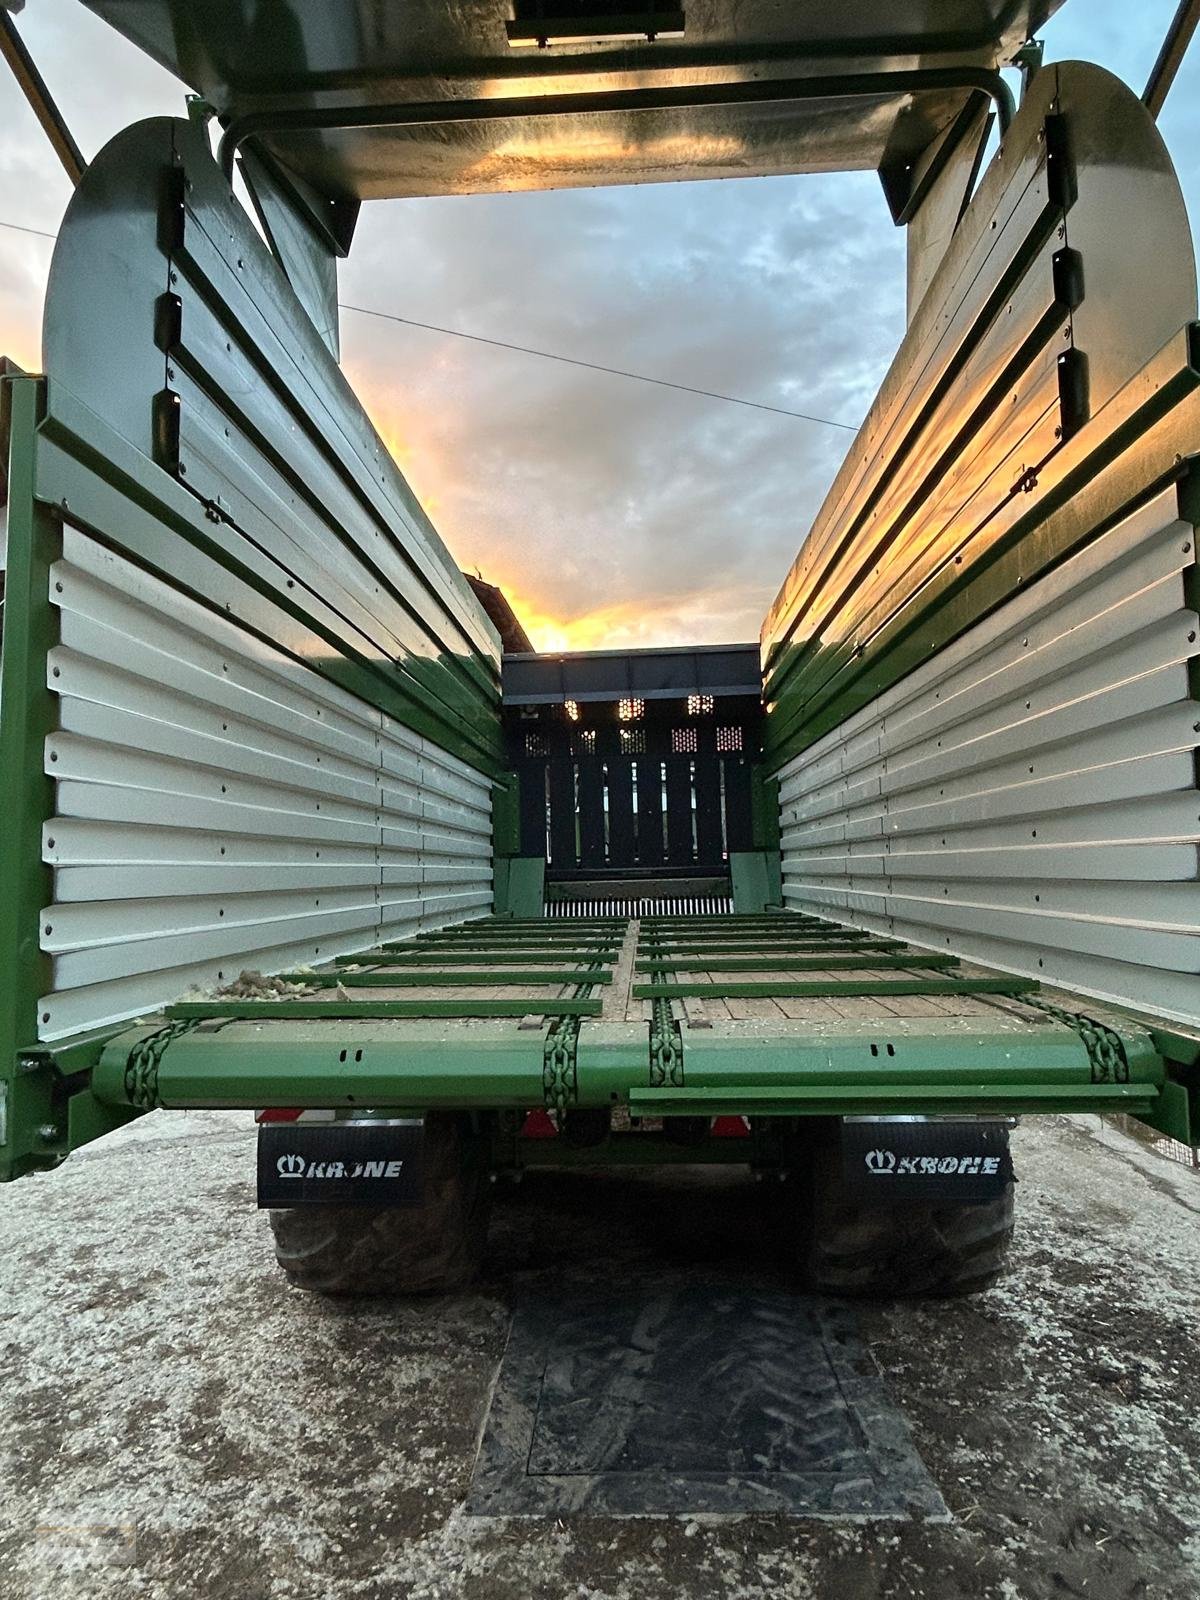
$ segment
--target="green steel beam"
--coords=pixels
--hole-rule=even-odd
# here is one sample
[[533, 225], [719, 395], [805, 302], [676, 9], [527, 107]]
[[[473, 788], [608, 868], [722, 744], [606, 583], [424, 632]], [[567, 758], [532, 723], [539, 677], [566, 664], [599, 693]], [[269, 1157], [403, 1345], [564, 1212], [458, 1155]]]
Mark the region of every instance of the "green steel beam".
[[785, 982], [711, 982], [707, 984], [634, 984], [634, 1000], [794, 1000], [849, 999], [870, 995], [1017, 995], [1032, 994], [1038, 987], [1037, 978], [887, 978], [824, 982], [817, 978]]
[[633, 984], [633, 998], [650, 999], [713, 998], [819, 998], [927, 995], [931, 996], [984, 995], [1013, 996], [1036, 991], [1039, 986], [1037, 979], [998, 976], [986, 978], [896, 979], [837, 981], [806, 980], [790, 981], [686, 983], [675, 984], [649, 983]]
[[795, 1085], [780, 1089], [759, 1085], [730, 1088], [634, 1089], [629, 1096], [630, 1112], [642, 1116], [713, 1116], [725, 1114], [750, 1114], [754, 1116], [952, 1114], [1076, 1114], [1082, 1112], [1145, 1112], [1153, 1110], [1159, 1092], [1156, 1086], [1133, 1083], [1031, 1083], [1018, 1080], [991, 1084], [902, 1085], [888, 1086], [849, 1084], [836, 1088], [823, 1084]]
[[41, 912], [53, 899], [52, 875], [43, 862], [43, 826], [54, 811], [54, 784], [45, 774], [45, 739], [57, 726], [57, 699], [47, 687], [46, 653], [58, 642], [58, 615], [50, 600], [52, 564], [61, 557], [61, 526], [57, 517], [37, 500], [36, 439], [45, 388], [40, 380], [13, 377], [4, 380], [4, 402], [10, 417], [7, 552], [0, 685], [0, 806], [6, 822], [0, 836], [0, 1083], [6, 1103], [7, 1138], [0, 1145], [0, 1180], [54, 1165], [66, 1148], [67, 1116], [49, 1051], [38, 1045], [38, 999], [52, 988], [51, 962], [40, 946]]
[[[155, 1104], [173, 1108], [210, 1106], [235, 1108], [372, 1106], [423, 1109], [427, 1107], [528, 1108], [543, 1104], [544, 1029], [525, 1036], [510, 1026], [501, 1029], [483, 1024], [466, 1032], [416, 1021], [401, 1028], [381, 1024], [344, 1033], [280, 1022], [248, 1028], [236, 1022], [213, 1033], [188, 1032], [173, 1038], [160, 1055], [156, 1073], [144, 1090]], [[127, 1104], [130, 1054], [156, 1035], [152, 1028], [128, 1032], [108, 1045], [93, 1079], [94, 1094], [105, 1103]]]
[[519, 927], [498, 923], [486, 927], [462, 926], [423, 932], [410, 939], [395, 942], [410, 945], [463, 941], [468, 942], [501, 939], [511, 941], [527, 941], [540, 939], [619, 940], [624, 934], [624, 929], [559, 926]]
[[498, 999], [441, 999], [389, 1001], [353, 1000], [239, 1000], [180, 1002], [166, 1008], [165, 1015], [172, 1020], [201, 1019], [327, 1019], [350, 1021], [382, 1019], [475, 1018], [521, 1017], [528, 1015], [555, 1016], [598, 1016], [603, 1004], [598, 998], [578, 997], [543, 999], [531, 997]]
[[776, 936], [803, 933], [834, 933], [846, 931], [861, 931], [844, 925], [816, 919], [808, 920], [795, 916], [776, 914], [770, 917], [756, 918], [729, 916], [698, 920], [693, 925], [683, 918], [677, 922], [652, 925], [643, 920], [640, 925], [642, 936], [652, 938], [667, 937], [677, 934], [698, 934], [717, 933], [743, 935], [749, 933]]
[[859, 951], [903, 953], [909, 948], [899, 941], [864, 937], [860, 939], [775, 941], [767, 943], [753, 940], [709, 941], [681, 941], [668, 944], [640, 943], [638, 952], [648, 959], [665, 959], [677, 957], [701, 957], [713, 954], [720, 954], [770, 957], [791, 952], [799, 955], [824, 953], [837, 954]]
[[[939, 1018], [832, 1021], [748, 1036], [733, 1027], [682, 1035], [671, 1082], [658, 1081], [646, 1023], [583, 1022], [575, 1048], [556, 1067], [567, 1106], [592, 1107], [626, 1104], [635, 1115], [713, 1115], [726, 1112], [768, 1116], [1122, 1109], [1155, 1119], [1165, 1066], [1134, 1029], [1122, 1034], [1132, 1082], [1095, 1082], [1098, 1067], [1084, 1038], [1064, 1021], [998, 1012], [981, 1028], [976, 1019]], [[365, 1019], [363, 1005], [331, 1018], [283, 1020], [289, 1006], [268, 1002], [241, 1008], [242, 1020], [223, 1015], [220, 1029], [142, 1027], [107, 1045], [92, 1085], [97, 1102], [115, 1109], [129, 1104], [198, 1105], [465, 1107], [481, 1110], [526, 1109], [543, 1103], [549, 1047], [562, 1028], [547, 1024], [530, 1033], [486, 1021], [467, 1029], [418, 1020]], [[529, 1012], [530, 1001], [509, 1002]], [[220, 1008], [178, 1007], [193, 1012]]]
[[840, 944], [847, 939], [887, 939], [889, 934], [872, 933], [864, 928], [722, 928], [713, 925], [712, 928], [671, 928], [655, 931], [642, 928], [642, 941], [648, 944], [759, 944], [766, 948], [777, 944]]
[[[674, 1086], [652, 1085], [645, 1026], [585, 1024], [578, 1056], [578, 1090], [573, 1103], [586, 1107], [625, 1102], [635, 1115], [809, 1115], [1108, 1110], [1154, 1112], [1159, 1082], [1092, 1083], [1090, 1061], [1079, 1038], [1064, 1026], [1027, 1026], [1007, 1017], [986, 1035], [963, 1032], [951, 1018], [926, 1024], [895, 1019], [900, 1052], [894, 1060], [870, 1054], [867, 1024], [847, 1024], [848, 1033], [830, 1029], [823, 1040], [717, 1038], [696, 1049], [685, 1040], [685, 1082]], [[134, 1029], [108, 1044], [92, 1083], [100, 1104], [125, 1107], [132, 1092], [163, 1106], [377, 1106], [524, 1109], [542, 1104], [545, 1028], [530, 1036], [494, 1025], [454, 1031], [429, 1023], [386, 1023], [347, 1030], [297, 1022], [260, 1022], [230, 1022], [216, 1032]], [[159, 1040], [154, 1072], [131, 1089], [131, 1063], [145, 1059]]]
[[[706, 925], [690, 926], [685, 922], [670, 927], [650, 928], [643, 923], [640, 928], [641, 939], [653, 941], [678, 938], [752, 938], [769, 939], [863, 937], [865, 929], [847, 925], [818, 922], [806, 922], [790, 917], [777, 916], [772, 919], [756, 922], [735, 918], [717, 919]], [[884, 935], [871, 934], [876, 938]]]
[[611, 969], [581, 966], [563, 970], [503, 970], [492, 968], [477, 970], [415, 972], [408, 969], [394, 970], [384, 966], [360, 971], [343, 970], [326, 973], [286, 973], [281, 975], [286, 981], [325, 988], [414, 987], [446, 987], [457, 986], [494, 987], [527, 984], [562, 986], [588, 984], [603, 985], [612, 983]]
[[605, 941], [588, 942], [464, 941], [431, 943], [417, 948], [381, 946], [373, 950], [359, 953], [359, 959], [373, 960], [382, 957], [390, 960], [405, 957], [432, 962], [460, 955], [486, 961], [493, 959], [506, 959], [532, 955], [542, 960], [569, 960], [577, 956], [600, 958], [614, 954], [620, 945]]
[[752, 960], [740, 957], [697, 959], [643, 959], [634, 963], [638, 972], [664, 974], [710, 972], [756, 972], [778, 970], [847, 970], [912, 968], [949, 969], [960, 965], [960, 958], [952, 955], [903, 955], [874, 953], [789, 956], [775, 952]]
[[521, 931], [539, 932], [544, 930], [570, 932], [577, 930], [620, 932], [628, 925], [629, 917], [586, 918], [540, 918], [490, 917], [465, 921], [448, 928], [416, 935], [421, 938], [425, 937], [449, 935], [460, 932]]
[[390, 953], [386, 946], [372, 951], [335, 958], [335, 965], [340, 969], [374, 963], [382, 957], [389, 968], [408, 969], [431, 967], [446, 968], [457, 966], [476, 967], [493, 957], [511, 966], [535, 966], [567, 962], [588, 963], [611, 961], [617, 953], [613, 948], [541, 949], [505, 949], [479, 952], [454, 950], [451, 946], [423, 952]]
[[419, 955], [424, 950], [619, 950], [624, 934], [598, 933], [555, 934], [511, 933], [474, 933], [459, 939], [429, 937], [415, 942], [397, 938], [380, 948], [394, 955]]

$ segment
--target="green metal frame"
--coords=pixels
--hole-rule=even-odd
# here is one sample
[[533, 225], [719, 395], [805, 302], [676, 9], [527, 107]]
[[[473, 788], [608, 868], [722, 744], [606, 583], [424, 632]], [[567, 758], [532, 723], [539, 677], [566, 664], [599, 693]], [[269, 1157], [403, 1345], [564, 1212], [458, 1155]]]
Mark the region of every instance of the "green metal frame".
[[[509, 964], [514, 948], [538, 948], [564, 925], [496, 919], [429, 935], [373, 957], [368, 973], [331, 967], [323, 998], [191, 1001], [169, 1008], [164, 1023], [132, 1030], [108, 1044], [92, 1084], [99, 1101], [113, 1106], [398, 1107], [414, 1113], [441, 1107], [515, 1116], [539, 1106], [558, 1114], [623, 1106], [637, 1119], [747, 1115], [757, 1120], [813, 1116], [1122, 1110], [1151, 1117], [1160, 1110], [1167, 1075], [1146, 1031], [1044, 1005], [1040, 1011], [1013, 1009], [1012, 996], [1036, 996], [1037, 984], [1000, 975], [958, 977], [944, 956], [863, 952], [811, 982], [780, 976], [749, 984], [724, 979], [718, 956], [709, 982], [670, 983], [673, 961], [663, 953], [690, 924], [665, 918], [640, 924], [639, 965], [668, 968], [631, 990], [649, 1002], [647, 1021], [606, 1020], [596, 989], [614, 977], [620, 922], [567, 930], [591, 959], [554, 993], [501, 999], [439, 999], [435, 987], [470, 983], [456, 958], [495, 938], [493, 978], [536, 988], [542, 971]], [[796, 993], [807, 995], [963, 994], [1005, 1001], [984, 1015], [684, 1026], [677, 999]], [[789, 937], [794, 926], [825, 942], [825, 961], [845, 961], [841, 929], [813, 918], [783, 915], [724, 919], [730, 934], [750, 934], [763, 945], [758, 970], [786, 975], [794, 955]], [[685, 1158], [657, 1134], [640, 1146], [623, 1137], [587, 1150], [588, 1164]], [[513, 1139], [511, 1119], [496, 1136], [506, 1164], [582, 1160], [564, 1144]], [[374, 1002], [367, 978], [393, 982], [397, 971], [432, 993], [403, 1001]], [[758, 1146], [716, 1140], [685, 1149], [690, 1160], [742, 1160]], [[862, 977], [873, 961], [899, 962], [910, 977]], [[415, 957], [428, 964], [424, 974], [392, 963]]]
[[50, 987], [49, 966], [39, 944], [40, 913], [49, 900], [49, 876], [42, 864], [42, 829], [53, 803], [53, 785], [44, 773], [44, 741], [55, 725], [56, 703], [46, 684], [46, 653], [57, 642], [56, 617], [49, 600], [50, 569], [62, 550], [58, 520], [36, 500], [36, 432], [41, 408], [41, 386], [31, 378], [5, 378], [10, 420], [8, 544], [0, 690], [0, 800], [6, 820], [2, 843], [4, 893], [0, 895], [0, 1066], [7, 1104], [8, 1140], [0, 1148], [0, 1174], [14, 1176], [54, 1164], [55, 1150], [65, 1138], [62, 1100], [48, 1056], [37, 1044], [37, 1000]]
[[[621, 918], [543, 920], [510, 896], [507, 912], [337, 960], [324, 972], [291, 975], [318, 996], [181, 1001], [154, 1025], [49, 1050], [37, 1046], [37, 1002], [51, 981], [36, 935], [52, 886], [41, 860], [41, 832], [54, 798], [42, 761], [43, 741], [54, 725], [55, 699], [46, 687], [45, 659], [58, 634], [48, 575], [61, 547], [60, 523], [50, 499], [85, 490], [70, 515], [102, 533], [129, 511], [146, 535], [159, 522], [178, 526], [190, 503], [150, 465], [140, 488], [92, 447], [86, 473], [71, 454], [79, 437], [43, 419], [44, 384], [9, 379], [12, 415], [9, 593], [0, 720], [0, 775], [13, 824], [6, 836], [9, 894], [3, 901], [4, 1054], [10, 1122], [4, 1177], [55, 1164], [68, 1150], [154, 1105], [460, 1107], [495, 1113], [542, 1105], [555, 1112], [623, 1105], [636, 1117], [710, 1117], [733, 1111], [761, 1119], [813, 1115], [1122, 1109], [1186, 1137], [1190, 1091], [1165, 1077], [1159, 1055], [1137, 1044], [1138, 1072], [1122, 1081], [1099, 1081], [1082, 1035], [1059, 1019], [1037, 1025], [1005, 1019], [965, 1034], [899, 1018], [887, 1028], [897, 1059], [878, 1067], [877, 1027], [816, 1025], [810, 1035], [723, 1037], [681, 1028], [678, 1002], [694, 998], [1029, 994], [1037, 987], [1022, 979], [962, 976], [953, 955], [927, 953], [816, 917], [766, 909], [736, 916], [657, 918], [643, 924], [633, 996], [648, 1001], [651, 1021], [606, 1022], [602, 1004], [628, 924]], [[620, 1141], [586, 1153], [589, 1160], [682, 1159], [668, 1140]], [[745, 1157], [745, 1142], [714, 1143], [684, 1152], [691, 1160]], [[546, 1141], [531, 1160], [574, 1159], [558, 1141]], [[383, 986], [411, 991], [411, 998], [379, 1000], [371, 992]], [[511, 786], [495, 789], [502, 812], [514, 804]], [[510, 987], [528, 990], [520, 998], [485, 992]]]

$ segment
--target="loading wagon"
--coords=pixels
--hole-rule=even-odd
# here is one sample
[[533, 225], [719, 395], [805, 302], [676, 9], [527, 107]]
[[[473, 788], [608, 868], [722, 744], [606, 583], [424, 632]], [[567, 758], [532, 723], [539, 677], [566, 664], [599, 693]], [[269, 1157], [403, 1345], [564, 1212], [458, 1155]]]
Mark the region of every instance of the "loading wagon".
[[[1192, 242], [1178, 182], [1153, 117], [1179, 36], [1145, 99], [1085, 62], [1042, 64], [1032, 41], [1051, 4], [803, 7], [716, 3], [680, 13], [487, 0], [472, 10], [387, 8], [367, 28], [355, 6], [194, 6], [184, 31], [167, 5], [90, 0], [93, 9], [193, 88], [187, 117], [134, 123], [85, 165], [4, 11], [6, 52], [77, 184], [55, 247], [45, 310], [43, 374], [0, 377], [8, 520], [0, 715], [4, 890], [0, 898], [0, 1177], [25, 1177], [153, 1108], [248, 1108], [260, 1114], [258, 1187], [291, 1280], [327, 1292], [437, 1289], [465, 1281], [481, 1260], [492, 1188], [532, 1168], [686, 1162], [748, 1164], [779, 1188], [803, 1276], [836, 1292], [965, 1292], [993, 1281], [1012, 1232], [1010, 1129], [1018, 1115], [1121, 1112], [1191, 1146], [1200, 1080], [1200, 591], [1196, 570], [1200, 373]], [[378, 198], [818, 171], [873, 166], [908, 245], [907, 335], [753, 646], [551, 656], [502, 648], [498, 600], [457, 568], [340, 370], [336, 273], [363, 203]], [[1020, 105], [1001, 69], [1022, 68]]]

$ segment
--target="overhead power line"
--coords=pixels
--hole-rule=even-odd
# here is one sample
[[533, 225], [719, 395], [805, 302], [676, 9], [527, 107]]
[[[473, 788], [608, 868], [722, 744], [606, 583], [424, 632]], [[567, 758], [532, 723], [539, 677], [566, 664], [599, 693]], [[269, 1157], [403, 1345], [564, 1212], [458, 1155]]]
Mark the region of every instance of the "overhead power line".
[[57, 233], [5, 221], [0, 221], [0, 226], [12, 230], [52, 240], [57, 239]]
[[662, 387], [693, 395], [854, 432], [858, 431], [855, 426], [812, 414], [772, 405], [580, 359], [424, 322], [377, 310], [339, 302], [340, 309], [493, 347], [560, 363], [587, 370]]
[[[375, 309], [339, 302], [341, 310], [486, 346], [571, 366], [580, 369], [665, 388], [699, 397], [857, 433], [856, 426], [814, 414], [773, 405], [581, 359], [426, 322]], [[0, 227], [53, 240], [57, 234], [7, 221], [0, 220]]]

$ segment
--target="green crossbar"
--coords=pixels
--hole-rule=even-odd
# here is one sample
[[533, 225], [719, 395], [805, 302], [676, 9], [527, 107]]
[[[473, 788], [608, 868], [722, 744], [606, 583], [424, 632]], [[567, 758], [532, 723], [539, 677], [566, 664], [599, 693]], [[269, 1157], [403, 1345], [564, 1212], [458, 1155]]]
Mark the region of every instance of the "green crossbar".
[[385, 962], [390, 967], [407, 969], [420, 967], [443, 968], [458, 966], [480, 967], [494, 957], [511, 967], [519, 965], [538, 966], [576, 962], [583, 964], [605, 963], [615, 959], [616, 952], [601, 949], [557, 950], [535, 950], [460, 951], [447, 948], [417, 952], [406, 949], [403, 953], [390, 951], [386, 946], [367, 953], [335, 958], [337, 968], [356, 967], [363, 968]]
[[834, 955], [858, 952], [881, 952], [903, 953], [908, 947], [898, 941], [844, 941], [830, 942], [814, 941], [764, 944], [753, 942], [734, 942], [715, 944], [691, 943], [674, 946], [639, 946], [639, 956], [646, 959], [702, 958], [717, 955], [753, 957], [794, 954], [799, 955], [828, 953]]
[[1038, 979], [1015, 978], [961, 978], [854, 980], [850, 981], [820, 980], [694, 983], [688, 982], [676, 984], [649, 983], [633, 984], [633, 998], [648, 999], [717, 998], [845, 998], [879, 996], [954, 996], [975, 994], [1013, 996], [1038, 990]]
[[286, 981], [326, 987], [402, 987], [499, 986], [523, 984], [556, 985], [611, 984], [612, 970], [587, 966], [564, 970], [503, 970], [492, 968], [476, 970], [414, 972], [408, 969], [392, 970], [390, 964], [359, 971], [343, 971], [314, 974], [283, 974]]
[[488, 949], [531, 947], [583, 944], [602, 944], [606, 946], [618, 946], [622, 942], [607, 933], [538, 933], [496, 933], [484, 934], [472, 933], [469, 937], [443, 938], [438, 934], [424, 934], [410, 941], [394, 941], [396, 946], [409, 950], [419, 949], [426, 950], [442, 949], [447, 946], [457, 950]]
[[897, 943], [901, 941], [870, 933], [835, 928], [821, 929], [797, 929], [784, 931], [719, 929], [691, 932], [683, 928], [670, 934], [650, 936], [643, 932], [640, 943], [669, 947], [681, 944], [726, 944], [785, 945], [795, 943], [859, 943], [878, 942]]
[[506, 919], [500, 919], [488, 924], [460, 924], [453, 927], [429, 932], [446, 934], [455, 932], [488, 933], [494, 932], [537, 933], [547, 930], [554, 932], [596, 932], [619, 935], [628, 924], [629, 918], [598, 920], [563, 918], [518, 921]]
[[823, 917], [642, 917], [642, 928], [648, 933], [667, 933], [674, 928], [730, 928], [777, 928], [783, 932], [791, 928], [845, 928], [846, 922], [829, 922]]
[[210, 1019], [240, 1020], [267, 1019], [292, 1020], [317, 1019], [352, 1021], [411, 1018], [483, 1018], [539, 1016], [598, 1016], [603, 1006], [599, 998], [583, 997], [540, 999], [531, 997], [512, 999], [446, 999], [383, 1001], [280, 1000], [181, 1002], [167, 1008], [166, 1015], [171, 1020]]
[[1158, 1098], [1158, 1086], [1145, 1083], [1050, 1083], [1008, 1082], [976, 1083], [961, 1081], [938, 1084], [854, 1085], [813, 1082], [804, 1084], [682, 1087], [676, 1089], [630, 1088], [629, 1109], [636, 1115], [708, 1115], [747, 1112], [755, 1114], [835, 1114], [863, 1107], [880, 1116], [908, 1107], [934, 1105], [964, 1109], [994, 1104], [1016, 1115], [1022, 1111], [1147, 1110]]
[[730, 972], [760, 972], [766, 970], [840, 970], [926, 968], [948, 969], [960, 965], [960, 957], [916, 952], [910, 955], [867, 952], [848, 956], [843, 954], [790, 956], [776, 953], [752, 960], [739, 957], [677, 960], [659, 959], [638, 960], [635, 969], [640, 972], [667, 974], [711, 971]]

